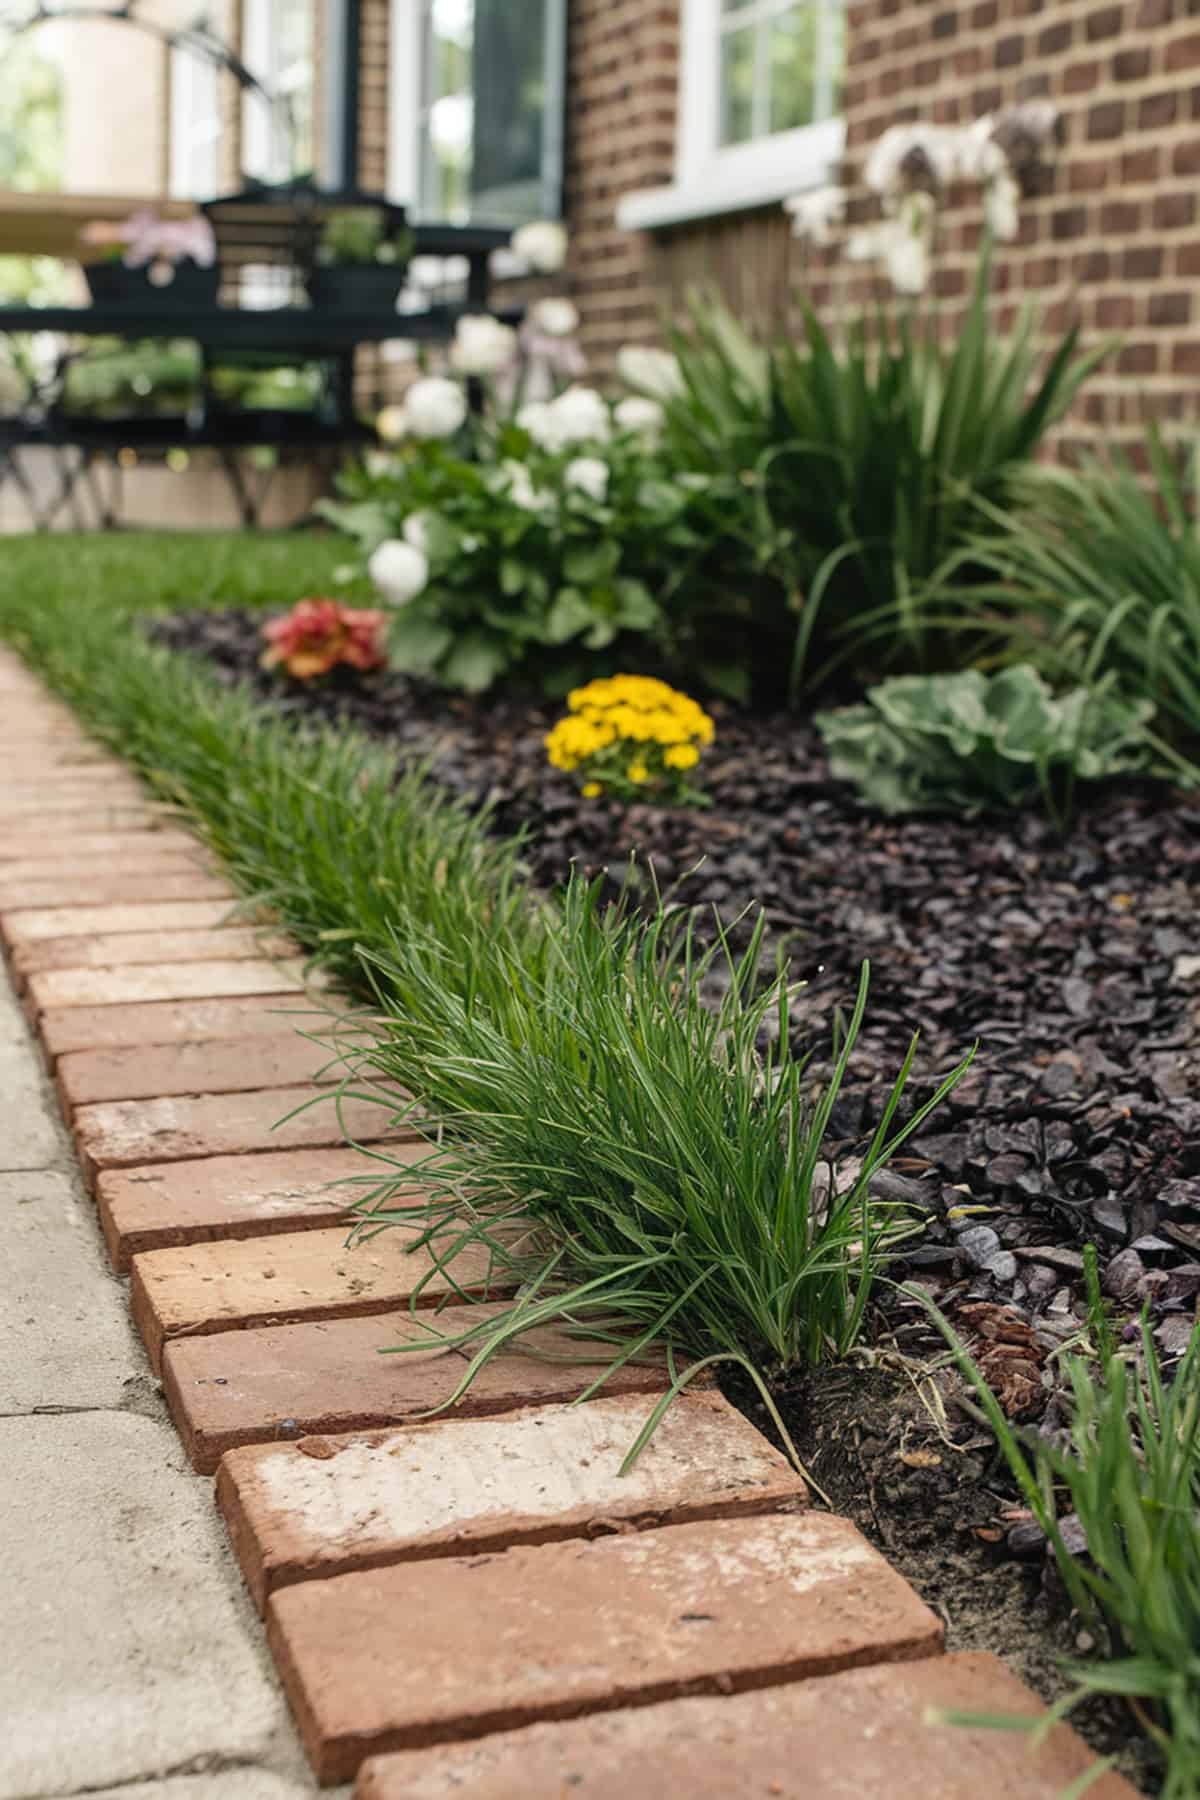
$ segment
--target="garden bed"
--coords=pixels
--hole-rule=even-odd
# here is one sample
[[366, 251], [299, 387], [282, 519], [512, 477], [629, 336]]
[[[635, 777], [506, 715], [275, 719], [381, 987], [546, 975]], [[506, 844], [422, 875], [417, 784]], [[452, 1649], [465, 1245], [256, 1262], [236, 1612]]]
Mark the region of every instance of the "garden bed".
[[[1185, 1347], [1200, 1290], [1200, 939], [1191, 920], [1200, 858], [1200, 808], [1163, 785], [1131, 785], [1087, 796], [1067, 837], [1044, 818], [879, 821], [831, 778], [817, 733], [795, 717], [754, 718], [716, 705], [717, 740], [703, 771], [713, 805], [704, 812], [582, 801], [569, 778], [548, 768], [541, 739], [558, 713], [552, 705], [455, 697], [399, 676], [344, 674], [305, 688], [259, 670], [260, 613], [184, 613], [153, 626], [158, 641], [204, 656], [228, 683], [246, 684], [284, 713], [353, 723], [431, 761], [436, 780], [477, 805], [491, 804], [497, 831], [527, 830], [526, 858], [537, 882], [553, 887], [575, 863], [621, 881], [633, 852], [681, 902], [718, 906], [727, 918], [758, 902], [805, 986], [792, 1014], [799, 1046], [824, 1059], [836, 1008], [849, 1005], [862, 956], [873, 965], [867, 1021], [832, 1123], [844, 1156], [852, 1158], [873, 1123], [916, 1027], [922, 1034], [909, 1105], [920, 1103], [972, 1041], [980, 1044], [974, 1068], [881, 1180], [883, 1192], [921, 1208], [929, 1222], [899, 1271], [928, 1287], [971, 1343], [1011, 1415], [1051, 1430], [1062, 1422], [1061, 1394], [1042, 1375], [1084, 1322], [1082, 1246], [1096, 1243], [1105, 1290], [1129, 1319], [1146, 1303], [1167, 1364]], [[828, 1372], [782, 1387], [776, 1397], [818, 1479], [950, 1618], [956, 1644], [998, 1647], [1045, 1693], [1059, 1685], [1054, 1657], [1087, 1649], [989, 1435], [961, 1406], [957, 1377], [927, 1373], [942, 1346], [916, 1304], [893, 1298], [867, 1373]], [[1123, 1710], [1098, 1708], [1088, 1730], [1106, 1748], [1133, 1735]], [[736, 1396], [764, 1424], [752, 1395]]]

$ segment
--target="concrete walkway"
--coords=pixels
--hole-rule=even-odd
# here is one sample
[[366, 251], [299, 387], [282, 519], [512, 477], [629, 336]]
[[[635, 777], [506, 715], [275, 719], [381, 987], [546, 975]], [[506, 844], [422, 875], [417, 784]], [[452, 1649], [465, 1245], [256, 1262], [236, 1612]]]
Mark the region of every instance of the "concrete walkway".
[[5, 1654], [0, 1660], [0, 1800], [63, 1800], [79, 1794], [149, 1800], [295, 1800], [315, 1794], [263, 1637], [213, 1505], [211, 1484], [191, 1473], [132, 1325], [122, 1283], [108, 1272], [94, 1209], [87, 1196], [53, 1095], [0, 962], [0, 1205], [5, 1223], [3, 1296], [0, 1309], [0, 1608]]

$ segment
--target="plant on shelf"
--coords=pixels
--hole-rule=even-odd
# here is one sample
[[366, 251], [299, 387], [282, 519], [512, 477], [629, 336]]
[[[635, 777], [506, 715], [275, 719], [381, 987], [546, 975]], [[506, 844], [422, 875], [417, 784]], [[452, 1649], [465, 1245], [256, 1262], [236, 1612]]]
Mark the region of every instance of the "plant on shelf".
[[544, 739], [551, 766], [576, 775], [584, 798], [646, 799], [664, 804], [704, 804], [704, 793], [688, 779], [715, 734], [712, 720], [695, 701], [655, 678], [621, 675], [591, 682], [568, 696], [568, 712]]
[[180, 305], [216, 305], [219, 279], [215, 241], [209, 221], [198, 213], [182, 219], [163, 219], [151, 209], [140, 210], [121, 223], [100, 219], [84, 226], [79, 237], [86, 251], [98, 253], [84, 261], [84, 271], [95, 304], [155, 305], [165, 301]]
[[1148, 770], [1153, 752], [1146, 731], [1154, 706], [1081, 686], [1057, 697], [1030, 665], [1016, 665], [989, 677], [973, 669], [947, 675], [894, 677], [867, 691], [866, 703], [816, 715], [816, 721], [829, 749], [833, 775], [856, 783], [867, 803], [885, 813], [948, 812], [970, 817], [987, 810], [1009, 811], [1043, 800], [1053, 812], [1068, 809], [1075, 780], [1101, 780], [1122, 772]]
[[330, 598], [312, 597], [299, 601], [286, 616], [269, 621], [262, 629], [268, 646], [260, 659], [263, 669], [280, 668], [295, 680], [308, 681], [327, 674], [335, 668], [343, 665], [363, 673], [385, 666], [387, 659], [382, 637], [383, 616], [379, 611], [351, 609]]
[[388, 211], [381, 207], [343, 207], [330, 212], [323, 222], [306, 284], [312, 305], [368, 314], [395, 306], [415, 240], [412, 232], [405, 224], [390, 224]]

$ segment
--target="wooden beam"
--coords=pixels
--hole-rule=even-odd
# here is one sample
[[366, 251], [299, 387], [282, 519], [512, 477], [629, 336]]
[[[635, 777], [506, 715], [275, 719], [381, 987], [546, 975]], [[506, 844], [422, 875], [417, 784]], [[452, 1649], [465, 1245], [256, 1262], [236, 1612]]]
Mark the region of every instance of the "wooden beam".
[[167, 201], [144, 196], [78, 195], [0, 191], [0, 254], [41, 255], [73, 259], [78, 255], [80, 230], [91, 220], [121, 221], [140, 208], [151, 207], [162, 217], [179, 218], [190, 216], [196, 209], [189, 201]]

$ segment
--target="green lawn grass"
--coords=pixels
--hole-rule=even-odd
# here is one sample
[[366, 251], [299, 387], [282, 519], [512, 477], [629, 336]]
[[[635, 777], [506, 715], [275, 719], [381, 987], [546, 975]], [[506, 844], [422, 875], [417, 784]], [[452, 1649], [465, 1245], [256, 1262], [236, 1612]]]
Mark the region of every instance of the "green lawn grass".
[[340, 534], [318, 530], [273, 533], [239, 532], [139, 532], [30, 534], [0, 537], [0, 609], [8, 597], [36, 589], [49, 605], [62, 602], [106, 611], [151, 612], [185, 610], [191, 607], [285, 607], [310, 594], [332, 593], [359, 602], [372, 592], [365, 578], [344, 586], [335, 582], [335, 572], [356, 560], [357, 548]]

